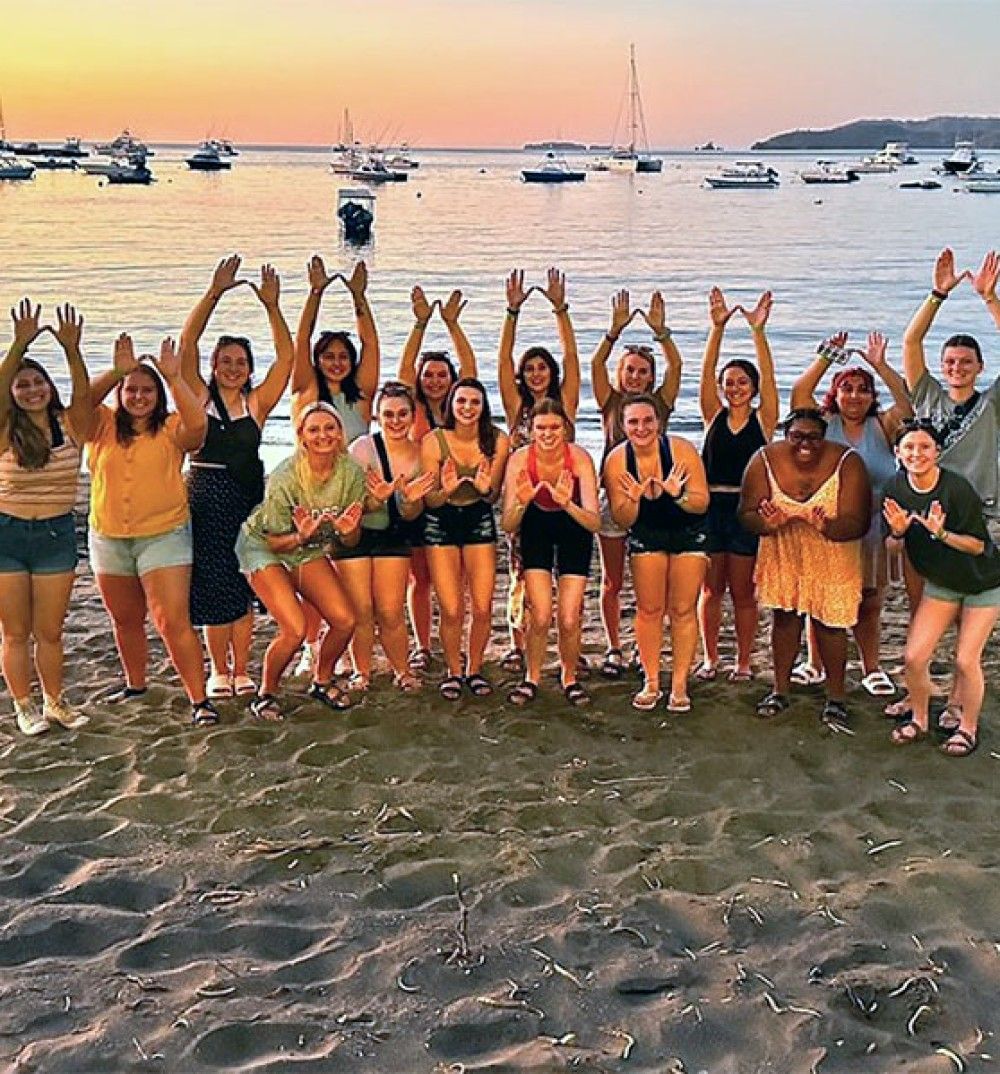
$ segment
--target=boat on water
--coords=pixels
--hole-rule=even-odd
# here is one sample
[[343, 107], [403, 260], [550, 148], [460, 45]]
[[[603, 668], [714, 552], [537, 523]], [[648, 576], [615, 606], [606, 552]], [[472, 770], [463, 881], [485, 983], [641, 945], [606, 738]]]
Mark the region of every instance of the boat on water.
[[232, 161], [224, 158], [211, 140], [204, 140], [193, 154], [185, 160], [191, 170], [207, 172], [213, 172], [232, 169]]
[[974, 141], [957, 139], [950, 155], [941, 161], [941, 168], [947, 174], [958, 175], [966, 173], [976, 166], [979, 160]]
[[392, 182], [406, 182], [409, 176], [407, 171], [390, 168], [383, 154], [377, 151], [371, 150], [355, 168], [348, 173], [353, 179], [370, 184], [382, 184]]
[[18, 159], [12, 155], [0, 155], [0, 181], [15, 180], [29, 180], [34, 176], [35, 168], [33, 164]]
[[859, 178], [857, 171], [851, 166], [845, 163], [819, 159], [813, 167], [802, 170], [799, 175], [802, 182], [808, 184], [842, 184], [856, 182]]
[[420, 162], [413, 157], [407, 144], [403, 143], [396, 149], [389, 149], [385, 150], [386, 158], [386, 164], [391, 170], [400, 171], [413, 170], [419, 168]]
[[224, 139], [211, 138], [208, 143], [222, 156], [229, 156], [234, 157], [239, 155], [239, 151], [234, 146], [230, 140]]
[[127, 158], [140, 154], [145, 158], [156, 154], [139, 139], [131, 133], [127, 127], [116, 138], [109, 142], [95, 144], [94, 152], [101, 155]]
[[882, 155], [881, 152], [863, 156], [859, 161], [850, 163], [850, 167], [858, 174], [890, 174], [895, 172], [899, 166], [897, 162]]
[[887, 141], [882, 150], [875, 154], [875, 158], [887, 160], [898, 166], [912, 166], [918, 163], [918, 159], [909, 152], [909, 143], [904, 141]]
[[710, 189], [773, 189], [780, 185], [780, 174], [774, 169], [760, 161], [736, 161], [733, 165], [720, 168], [716, 173], [706, 176], [704, 182]]
[[961, 176], [965, 190], [972, 193], [1000, 193], [1000, 170], [990, 171], [984, 168], [980, 162], [976, 169]]
[[33, 141], [18, 144], [13, 147], [13, 151], [16, 155], [51, 159], [76, 159], [89, 156], [89, 151], [82, 149], [81, 138], [69, 137], [59, 144], [50, 144]]
[[910, 189], [933, 190], [940, 189], [942, 184], [934, 179], [926, 178], [918, 180], [910, 180], [899, 184], [899, 189]]
[[154, 181], [154, 176], [146, 164], [144, 156], [137, 155], [133, 158], [118, 158], [109, 165], [103, 176], [110, 185], [148, 185]]
[[529, 183], [541, 183], [552, 184], [582, 181], [586, 179], [587, 171], [572, 168], [564, 157], [558, 156], [553, 152], [549, 152], [543, 160], [533, 168], [522, 169], [521, 174], [522, 181]]
[[[649, 149], [648, 138], [640, 94], [635, 55], [635, 45], [630, 44], [628, 144], [615, 146], [608, 154], [597, 159], [600, 166], [591, 170], [649, 174], [662, 172], [663, 161], [651, 155]], [[645, 151], [639, 152], [636, 148], [640, 138]]]
[[75, 170], [78, 166], [77, 159], [70, 157], [33, 156], [29, 158], [31, 162], [37, 170]]

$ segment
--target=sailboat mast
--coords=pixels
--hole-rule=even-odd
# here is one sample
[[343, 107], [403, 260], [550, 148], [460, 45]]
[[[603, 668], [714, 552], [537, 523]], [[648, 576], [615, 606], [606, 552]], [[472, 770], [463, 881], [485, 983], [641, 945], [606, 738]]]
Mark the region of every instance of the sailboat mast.
[[628, 148], [630, 153], [635, 154], [638, 116], [640, 106], [638, 95], [638, 83], [635, 59], [635, 45], [630, 43], [630, 131]]

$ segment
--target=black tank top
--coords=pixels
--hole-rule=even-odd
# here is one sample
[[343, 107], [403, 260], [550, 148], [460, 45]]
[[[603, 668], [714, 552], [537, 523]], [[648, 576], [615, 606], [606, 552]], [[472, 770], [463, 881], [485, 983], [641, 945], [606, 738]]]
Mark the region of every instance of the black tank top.
[[722, 408], [710, 425], [705, 436], [702, 451], [709, 486], [727, 486], [739, 489], [749, 462], [758, 449], [766, 445], [767, 441], [761, 428], [756, 410], [751, 413], [749, 419], [740, 431], [734, 435], [728, 424], [729, 414], [728, 408]]
[[216, 413], [207, 413], [208, 424], [205, 440], [201, 448], [191, 456], [192, 463], [224, 466], [236, 482], [248, 490], [263, 497], [263, 465], [258, 454], [262, 436], [261, 429], [249, 412], [234, 420], [230, 417], [218, 391], [210, 387], [210, 395]]
[[[691, 520], [691, 515], [683, 510], [669, 494], [663, 492], [655, 499], [650, 499], [644, 496], [640, 498], [638, 514], [635, 525], [646, 528], [671, 530], [688, 526]], [[662, 434], [659, 439], [659, 448], [661, 471], [661, 479], [666, 480], [673, 466], [672, 454], [668, 436]], [[635, 452], [631, 442], [626, 442], [626, 469], [636, 480], [640, 480]]]

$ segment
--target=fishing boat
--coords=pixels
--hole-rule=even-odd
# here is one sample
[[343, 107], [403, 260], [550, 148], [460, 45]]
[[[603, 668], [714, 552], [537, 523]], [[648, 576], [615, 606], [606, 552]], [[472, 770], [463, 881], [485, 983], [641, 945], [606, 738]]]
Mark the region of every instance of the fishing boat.
[[894, 173], [899, 166], [897, 162], [875, 153], [862, 157], [859, 161], [850, 163], [850, 167], [858, 174], [887, 174]]
[[13, 151], [16, 155], [53, 159], [59, 158], [74, 159], [89, 156], [88, 151], [82, 149], [80, 138], [66, 138], [62, 143], [53, 145], [31, 141], [19, 144], [13, 147]]
[[936, 190], [941, 188], [942, 184], [934, 179], [926, 178], [918, 180], [910, 180], [899, 184], [899, 189], [909, 189]]
[[967, 172], [976, 166], [978, 158], [974, 141], [957, 139], [950, 155], [941, 162], [941, 168], [946, 174], [959, 175]]
[[720, 168], [718, 172], [706, 176], [704, 182], [710, 189], [774, 189], [780, 184], [779, 173], [769, 166], [760, 161], [736, 161], [733, 165]]
[[0, 155], [0, 181], [15, 180], [28, 180], [32, 178], [36, 168], [29, 162], [22, 161], [11, 155]]
[[146, 164], [144, 156], [138, 155], [132, 158], [116, 158], [104, 173], [104, 177], [109, 184], [116, 185], [148, 185], [154, 181], [152, 173]]
[[[611, 171], [634, 173], [658, 173], [662, 171], [663, 160], [650, 155], [646, 128], [640, 93], [635, 56], [635, 45], [630, 44], [628, 144], [621, 146], [615, 146], [608, 155], [598, 158], [598, 166], [591, 170]], [[640, 134], [644, 152], [640, 153], [636, 148]]]
[[78, 166], [77, 162], [75, 158], [44, 156], [38, 157], [29, 157], [31, 162], [37, 170], [75, 170]]
[[109, 142], [95, 144], [94, 152], [101, 155], [127, 158], [141, 154], [143, 158], [155, 155], [143, 142], [132, 134], [126, 127], [116, 138]]
[[218, 150], [209, 139], [202, 142], [193, 154], [185, 160], [191, 170], [207, 172], [213, 172], [232, 169], [232, 162], [228, 159], [224, 159]]
[[825, 160], [820, 160], [812, 167], [801, 171], [799, 175], [802, 182], [808, 184], [842, 184], [856, 182], [859, 178], [857, 171], [852, 167], [844, 163]]
[[408, 172], [394, 169], [389, 167], [382, 152], [372, 149], [367, 154], [355, 168], [348, 173], [355, 180], [371, 184], [380, 184], [392, 182], [404, 182], [408, 180]]
[[876, 159], [884, 159], [893, 163], [897, 166], [912, 166], [918, 163], [918, 159], [909, 152], [909, 143], [904, 141], [887, 141], [884, 147], [875, 155]]
[[979, 168], [973, 176], [967, 177], [964, 186], [969, 193], [1000, 193], [1000, 170], [991, 172]]
[[527, 183], [542, 183], [551, 184], [582, 181], [586, 179], [586, 171], [571, 168], [565, 158], [550, 151], [543, 160], [533, 168], [528, 168], [521, 171], [521, 179]]

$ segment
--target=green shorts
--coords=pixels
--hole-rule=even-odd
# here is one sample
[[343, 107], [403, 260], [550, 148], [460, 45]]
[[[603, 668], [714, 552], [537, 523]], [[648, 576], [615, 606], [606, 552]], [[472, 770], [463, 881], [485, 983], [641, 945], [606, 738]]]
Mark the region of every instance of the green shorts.
[[979, 593], [965, 594], [938, 585], [928, 580], [925, 584], [923, 592], [924, 596], [934, 599], [950, 603], [958, 604], [963, 607], [1000, 607], [1000, 587], [995, 587]]

